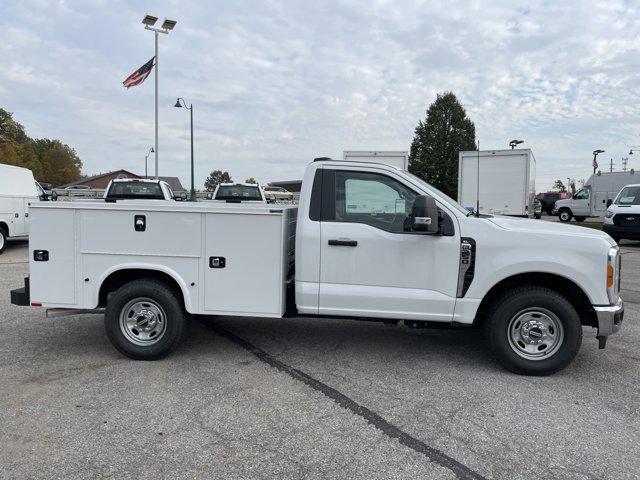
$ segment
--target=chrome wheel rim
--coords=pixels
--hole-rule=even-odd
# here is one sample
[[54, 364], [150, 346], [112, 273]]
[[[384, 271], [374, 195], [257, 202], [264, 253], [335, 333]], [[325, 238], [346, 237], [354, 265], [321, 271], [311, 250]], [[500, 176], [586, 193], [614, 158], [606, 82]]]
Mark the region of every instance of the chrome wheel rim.
[[514, 352], [524, 359], [537, 361], [552, 357], [560, 348], [564, 337], [564, 331], [561, 320], [551, 311], [541, 308], [531, 308], [519, 312], [510, 320], [507, 332], [510, 346]]
[[5, 244], [6, 239], [5, 238], [4, 232], [0, 232], [0, 250], [2, 250]]
[[136, 345], [143, 346], [149, 346], [158, 342], [165, 335], [167, 319], [165, 312], [157, 302], [148, 298], [136, 298], [127, 303], [121, 311], [119, 324], [122, 333], [128, 341]]
[[569, 219], [569, 214], [566, 212], [562, 212], [560, 215], [561, 220], [566, 221]]

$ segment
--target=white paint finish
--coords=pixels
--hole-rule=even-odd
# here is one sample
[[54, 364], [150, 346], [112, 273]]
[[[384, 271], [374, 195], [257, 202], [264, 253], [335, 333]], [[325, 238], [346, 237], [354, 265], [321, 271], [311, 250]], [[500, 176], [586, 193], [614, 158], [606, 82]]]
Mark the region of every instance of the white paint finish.
[[[78, 279], [76, 272], [76, 263], [79, 259], [76, 249], [75, 232], [75, 210], [67, 209], [39, 209], [33, 208], [31, 212], [32, 225], [29, 246], [30, 292], [31, 302], [41, 303], [46, 306], [55, 307], [62, 306], [69, 307], [76, 306], [80, 307], [76, 294]], [[49, 261], [34, 261], [33, 250], [47, 250], [49, 254]]]
[[480, 174], [479, 190], [480, 208], [480, 213], [522, 216], [528, 216], [533, 214], [533, 199], [535, 195], [535, 159], [530, 149], [515, 149], [513, 150], [468, 151], [459, 152], [458, 199], [463, 206], [475, 209], [477, 204], [478, 188], [478, 156], [479, 154]]
[[354, 162], [370, 162], [393, 166], [401, 170], [408, 170], [408, 151], [343, 151], [343, 160]]
[[28, 216], [30, 203], [39, 201], [35, 180], [31, 171], [25, 168], [17, 167], [9, 165], [0, 164], [0, 224], [6, 225], [10, 237], [28, 235], [29, 231], [29, 218]]
[[[226, 216], [213, 213], [206, 215], [205, 222], [206, 235], [205, 258], [204, 308], [207, 313], [234, 312], [263, 313], [280, 317], [284, 312], [284, 294], [286, 278], [282, 275], [285, 262], [283, 255], [283, 215], [246, 216], [240, 215]], [[223, 268], [209, 268], [209, 257], [224, 257], [227, 265]]]
[[[138, 201], [128, 204], [130, 210], [118, 210], [96, 209], [86, 210], [79, 207], [82, 211], [81, 230], [82, 244], [81, 253], [175, 256], [200, 257], [200, 219], [198, 213], [185, 214], [168, 208], [164, 211], [149, 211], [142, 208], [138, 210]], [[146, 219], [146, 231], [136, 231], [134, 227], [134, 220], [136, 215], [144, 215]]]
[[456, 301], [453, 317], [453, 321], [458, 323], [465, 324], [472, 324], [478, 309], [482, 300], [481, 299], [469, 298], [468, 299], [466, 295], [464, 298], [458, 298]]
[[[333, 222], [322, 222], [321, 249], [320, 303], [319, 312], [323, 314], [371, 315], [374, 311], [387, 318], [421, 318], [427, 320], [450, 321], [453, 314], [458, 274], [459, 237], [449, 237], [413, 234], [391, 233], [365, 224]], [[347, 239], [357, 241], [357, 247], [335, 246], [327, 245], [330, 239]]]

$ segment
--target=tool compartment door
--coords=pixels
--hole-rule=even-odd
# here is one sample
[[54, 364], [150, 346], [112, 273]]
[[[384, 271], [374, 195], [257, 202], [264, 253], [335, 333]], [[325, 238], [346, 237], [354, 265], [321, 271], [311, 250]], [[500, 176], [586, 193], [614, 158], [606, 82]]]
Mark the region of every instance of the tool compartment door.
[[283, 295], [286, 279], [282, 279], [283, 263], [283, 215], [207, 213], [205, 217], [205, 224], [204, 289], [204, 308], [207, 313], [235, 315], [280, 316], [284, 313]]

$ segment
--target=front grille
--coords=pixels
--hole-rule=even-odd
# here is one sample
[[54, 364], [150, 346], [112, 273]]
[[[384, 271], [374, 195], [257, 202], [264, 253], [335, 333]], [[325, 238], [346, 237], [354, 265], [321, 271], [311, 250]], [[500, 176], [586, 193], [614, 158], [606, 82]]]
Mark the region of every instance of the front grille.
[[618, 213], [613, 218], [613, 223], [616, 225], [626, 227], [635, 227], [640, 229], [640, 214], [626, 213]]

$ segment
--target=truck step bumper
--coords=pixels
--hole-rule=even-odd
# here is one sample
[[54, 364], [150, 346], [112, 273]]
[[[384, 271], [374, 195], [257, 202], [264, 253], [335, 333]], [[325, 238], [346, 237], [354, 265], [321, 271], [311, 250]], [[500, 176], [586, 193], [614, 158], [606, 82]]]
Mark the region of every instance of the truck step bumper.
[[30, 306], [30, 299], [29, 276], [24, 279], [25, 286], [17, 289], [11, 290], [11, 303], [15, 305], [24, 306]]

